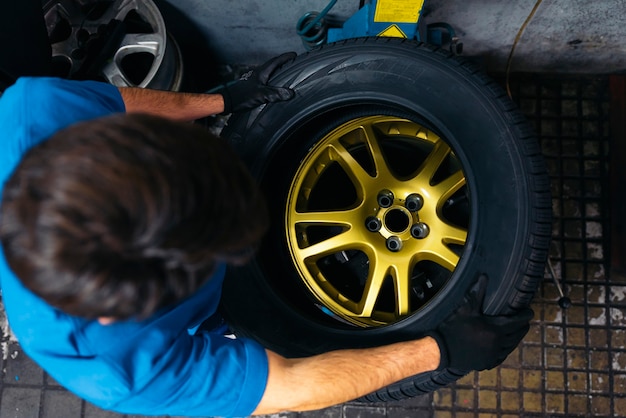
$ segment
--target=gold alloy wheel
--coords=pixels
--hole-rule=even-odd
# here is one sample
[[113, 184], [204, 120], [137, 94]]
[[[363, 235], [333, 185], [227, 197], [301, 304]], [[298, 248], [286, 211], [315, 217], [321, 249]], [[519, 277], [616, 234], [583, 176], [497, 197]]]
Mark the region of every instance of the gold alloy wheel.
[[[390, 324], [408, 316], [428, 302], [424, 294], [434, 295], [447, 281], [456, 267], [467, 239], [469, 216], [453, 216], [456, 202], [467, 198], [465, 174], [449, 146], [434, 132], [412, 121], [392, 116], [368, 116], [354, 119], [335, 129], [324, 137], [307, 153], [291, 183], [285, 211], [287, 243], [293, 262], [306, 286], [319, 302], [322, 310], [343, 321], [362, 327], [372, 327]], [[357, 267], [343, 268], [342, 263], [349, 262]]]

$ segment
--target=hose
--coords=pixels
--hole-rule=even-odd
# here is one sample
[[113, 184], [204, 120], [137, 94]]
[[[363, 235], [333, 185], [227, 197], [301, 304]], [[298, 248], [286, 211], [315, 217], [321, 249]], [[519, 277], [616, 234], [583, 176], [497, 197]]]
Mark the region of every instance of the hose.
[[328, 27], [324, 19], [324, 18], [333, 6], [336, 4], [337, 0], [331, 0], [324, 9], [320, 12], [311, 11], [304, 14], [298, 21], [296, 25], [296, 31], [301, 38], [304, 46], [308, 50], [310, 50], [325, 43], [326, 44]]

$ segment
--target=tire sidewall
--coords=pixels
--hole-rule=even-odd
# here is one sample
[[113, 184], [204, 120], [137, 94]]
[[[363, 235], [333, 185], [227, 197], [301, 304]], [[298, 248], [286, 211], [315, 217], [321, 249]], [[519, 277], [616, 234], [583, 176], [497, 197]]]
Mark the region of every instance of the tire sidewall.
[[[232, 118], [224, 134], [241, 154], [255, 175], [262, 183], [269, 164], [281, 164], [273, 158], [286, 141], [298, 140], [292, 134], [317, 115], [355, 106], [382, 106], [417, 115], [446, 140], [463, 166], [472, 202], [469, 232], [463, 255], [448, 285], [432, 299], [426, 308], [399, 322], [382, 328], [364, 329], [333, 328], [303, 315], [273, 290], [259, 262], [231, 270], [223, 292], [226, 314], [235, 324], [244, 322], [249, 334], [283, 355], [307, 355], [339, 348], [374, 346], [418, 337], [436, 326], [463, 302], [463, 297], [474, 282], [483, 275], [490, 279], [484, 311], [489, 314], [503, 313], [516, 285], [523, 277], [523, 256], [531, 221], [527, 207], [530, 196], [527, 183], [528, 169], [521, 155], [518, 132], [493, 96], [470, 74], [461, 68], [462, 63], [424, 48], [409, 48], [397, 42], [380, 42], [368, 45], [366, 53], [358, 44], [336, 45], [309, 55], [281, 71], [271, 82], [277, 85], [286, 85], [295, 90], [296, 96], [291, 101], [267, 105], [259, 112], [252, 112]], [[292, 267], [285, 266], [286, 281], [293, 277]]]

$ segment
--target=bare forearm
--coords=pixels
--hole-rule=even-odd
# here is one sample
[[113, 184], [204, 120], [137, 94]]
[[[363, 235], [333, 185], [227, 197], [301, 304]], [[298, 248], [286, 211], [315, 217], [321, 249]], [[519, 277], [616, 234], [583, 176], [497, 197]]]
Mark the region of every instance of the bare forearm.
[[224, 110], [224, 102], [222, 96], [218, 94], [184, 93], [127, 87], [119, 88], [128, 113], [146, 113], [163, 117], [175, 120], [190, 121], [211, 115], [222, 113]]
[[436, 369], [439, 364], [440, 356], [438, 345], [432, 338], [428, 337], [420, 340], [400, 343], [370, 349], [348, 350], [341, 350], [301, 359], [287, 359], [268, 351], [270, 372], [265, 393], [254, 414], [267, 414], [285, 411], [303, 411], [323, 408], [352, 400], [410, 376]]

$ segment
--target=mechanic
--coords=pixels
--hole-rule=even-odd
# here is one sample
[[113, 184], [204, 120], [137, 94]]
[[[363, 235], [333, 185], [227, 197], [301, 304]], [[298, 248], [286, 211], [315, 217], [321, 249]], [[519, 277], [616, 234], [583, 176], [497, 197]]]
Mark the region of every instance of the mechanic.
[[352, 400], [407, 377], [424, 372], [446, 369], [481, 370], [496, 367], [518, 344], [530, 327], [531, 309], [511, 316], [485, 316], [481, 312], [487, 281], [478, 279], [462, 306], [433, 331], [419, 339], [373, 348], [339, 350], [305, 358], [289, 359], [267, 350], [251, 339], [226, 337], [222, 328], [212, 328], [227, 264], [243, 263], [251, 256], [268, 223], [263, 197], [243, 163], [226, 143], [195, 123], [187, 123], [203, 116], [251, 109], [263, 103], [291, 99], [293, 90], [266, 85], [273, 70], [294, 57], [290, 52], [270, 61], [239, 81], [212, 94], [179, 93], [115, 87], [106, 83], [45, 78], [21, 78], [0, 97], [0, 183], [2, 190], [0, 221], [0, 286], [9, 322], [24, 351], [66, 389], [102, 408], [128, 414], [192, 416], [237, 416], [318, 409]]

